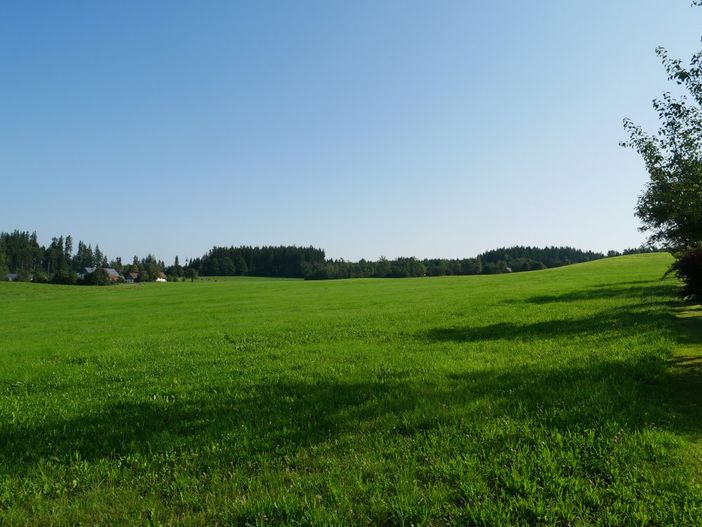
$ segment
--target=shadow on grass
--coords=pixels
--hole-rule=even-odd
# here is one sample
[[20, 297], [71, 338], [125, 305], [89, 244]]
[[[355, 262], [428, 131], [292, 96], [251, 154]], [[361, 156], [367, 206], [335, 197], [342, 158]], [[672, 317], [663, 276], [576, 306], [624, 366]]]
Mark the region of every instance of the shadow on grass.
[[[196, 451], [201, 464], [216, 467], [224, 463], [243, 466], [257, 459], [281, 460], [303, 449], [334, 440], [345, 434], [377, 434], [381, 436], [416, 436], [456, 425], [456, 412], [468, 427], [484, 418], [529, 420], [533, 425], [566, 433], [591, 430], [632, 432], [652, 427], [698, 436], [702, 431], [702, 418], [699, 405], [700, 372], [697, 358], [679, 357], [680, 371], [671, 376], [666, 361], [652, 357], [638, 362], [590, 362], [575, 368], [530, 367], [454, 374], [432, 383], [399, 375], [384, 374], [367, 382], [273, 382], [256, 384], [236, 396], [226, 395], [227, 391], [194, 394], [183, 399], [114, 402], [95, 413], [70, 419], [55, 419], [29, 426], [0, 425], [0, 470], [20, 475], [48, 460], [65, 464], [74, 459], [88, 460], [115, 459], [134, 454], [151, 455], [175, 451]], [[486, 328], [455, 330], [434, 330], [431, 337], [440, 340], [499, 338], [570, 336], [613, 329], [623, 336], [656, 326], [675, 329], [671, 314], [663, 312], [633, 312], [618, 310], [601, 316], [520, 326], [500, 323]], [[222, 444], [216, 452], [207, 450], [207, 445]]]
[[688, 304], [679, 310], [678, 326], [680, 330], [678, 341], [681, 346], [681, 353], [668, 359], [668, 365], [675, 388], [671, 394], [671, 398], [677, 408], [686, 408], [685, 413], [694, 416], [695, 421], [688, 424], [687, 432], [692, 435], [696, 435], [698, 426], [702, 420], [702, 306]]
[[[418, 437], [459, 426], [476, 426], [487, 419], [496, 423], [503, 419], [529, 421], [532, 427], [549, 429], [564, 434], [597, 430], [604, 434], [637, 432], [651, 427], [697, 436], [702, 433], [700, 360], [693, 356], [677, 358], [675, 372], [665, 360], [653, 356], [637, 362], [588, 362], [576, 367], [551, 368], [547, 365], [460, 373], [432, 382], [387, 372], [366, 382], [294, 382], [284, 380], [258, 383], [232, 397], [226, 387], [214, 387], [211, 393], [202, 390], [182, 398], [116, 402], [90, 414], [67, 419], [56, 418], [25, 426], [0, 424], [0, 470], [21, 475], [49, 460], [67, 465], [75, 459], [90, 461], [123, 458], [135, 454], [158, 460], [158, 455], [176, 451], [196, 451], [200, 466], [246, 465], [261, 459], [281, 460], [307, 448], [326, 443], [331, 445], [343, 435], [370, 434], [386, 438], [395, 436]], [[653, 327], [674, 339], [681, 327], [667, 309], [640, 311], [623, 308], [583, 318], [520, 325], [503, 323], [481, 328], [435, 329], [428, 334], [430, 339], [463, 341], [480, 339], [573, 337], [611, 332], [621, 337], [650, 333]], [[702, 342], [699, 318], [693, 320], [683, 334], [690, 344]], [[499, 453], [504, 446], [498, 443], [485, 447]]]
[[696, 372], [702, 373], [702, 356], [698, 355], [682, 355], [671, 358], [668, 362], [670, 366], [677, 369], [688, 370]]
[[[528, 298], [523, 302], [533, 304], [546, 304], [558, 302], [562, 302], [566, 303], [587, 300], [597, 300], [615, 298], [650, 299], [669, 299], [675, 295], [675, 286], [670, 284], [661, 284], [659, 280], [655, 282], [643, 281], [641, 282], [624, 282], [617, 284], [606, 284], [583, 289], [557, 295], [541, 295]], [[651, 285], [656, 282], [659, 285]]]
[[702, 306], [688, 304], [678, 310], [680, 315], [679, 319], [679, 324], [682, 331], [680, 341], [684, 345], [694, 345], [702, 343]]
[[642, 310], [626, 308], [617, 308], [581, 318], [560, 319], [521, 324], [506, 322], [502, 322], [485, 326], [449, 328], [433, 328], [424, 335], [431, 341], [458, 342], [472, 342], [496, 340], [513, 340], [528, 341], [558, 338], [572, 338], [590, 336], [601, 338], [619, 338], [623, 335], [646, 333], [653, 327], [668, 327], [675, 322], [675, 315], [654, 310]]
[[[651, 426], [699, 432], [702, 425], [697, 405], [681, 405], [674, 407], [667, 396], [671, 390], [663, 361], [650, 360], [639, 364], [601, 363], [590, 367], [549, 370], [535, 368], [455, 374], [436, 384], [392, 380], [361, 383], [301, 383], [287, 382], [257, 385], [245, 397], [235, 398], [217, 395], [188, 400], [114, 403], [97, 413], [66, 420], [53, 420], [33, 426], [1, 426], [0, 431], [0, 466], [12, 473], [21, 473], [44, 460], [67, 462], [71, 459], [92, 460], [122, 457], [131, 454], [151, 454], [180, 449], [195, 449], [214, 463], [245, 463], [263, 455], [275, 458], [337, 438], [340, 434], [357, 433], [360, 425], [369, 433], [412, 435], [453, 423], [452, 409], [461, 408], [462, 419], [478, 418], [485, 402], [494, 418], [508, 417], [537, 420], [538, 425], [559, 430], [616, 429], [636, 430]], [[205, 453], [202, 447], [227, 437], [226, 456]]]
[[213, 387], [211, 394], [201, 394], [187, 398], [164, 400], [159, 398], [140, 402], [120, 402], [109, 405], [97, 412], [70, 419], [50, 419], [38, 425], [22, 426], [0, 425], [0, 471], [23, 472], [44, 460], [65, 461], [75, 458], [90, 460], [120, 457], [131, 454], [148, 454], [176, 449], [199, 449], [224, 437], [231, 440], [230, 461], [249, 461], [262, 454], [272, 454], [290, 447], [303, 448], [325, 441], [344, 431], [353, 431], [358, 423], [385, 414], [401, 413], [414, 406], [416, 395], [401, 382], [393, 381], [393, 375], [383, 374], [384, 379], [367, 383], [316, 383], [276, 382], [254, 385], [238, 396], [227, 396], [228, 387]]

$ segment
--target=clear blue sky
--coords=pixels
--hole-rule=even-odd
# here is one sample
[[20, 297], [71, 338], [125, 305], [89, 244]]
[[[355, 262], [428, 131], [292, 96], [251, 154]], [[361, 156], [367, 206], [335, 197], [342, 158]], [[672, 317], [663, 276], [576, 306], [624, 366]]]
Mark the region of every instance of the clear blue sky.
[[309, 244], [326, 248], [328, 256], [349, 259], [406, 256], [464, 257], [509, 244], [566, 245], [598, 250], [636, 246], [644, 239], [632, 210], [647, 177], [636, 153], [620, 148], [623, 116], [655, 127], [651, 99], [670, 87], [653, 49], [660, 44], [684, 59], [701, 46], [702, 8], [690, 8], [688, 0], [501, 1], [386, 1], [166, 2], [22, 1], [0, 2], [0, 230], [36, 229], [43, 244], [59, 233], [99, 245], [111, 257], [153, 254], [167, 261], [201, 255], [213, 245]]

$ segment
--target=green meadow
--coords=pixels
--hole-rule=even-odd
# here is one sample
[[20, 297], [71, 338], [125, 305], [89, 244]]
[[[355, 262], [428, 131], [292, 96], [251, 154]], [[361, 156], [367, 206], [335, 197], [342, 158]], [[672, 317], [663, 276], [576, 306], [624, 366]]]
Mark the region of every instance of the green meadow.
[[672, 259], [666, 254], [613, 258], [551, 270], [490, 276], [322, 281], [237, 278], [178, 283], [85, 287], [0, 282], [0, 524], [7, 525], [525, 525], [702, 525], [702, 319], [696, 307], [676, 300], [674, 279], [661, 279]]

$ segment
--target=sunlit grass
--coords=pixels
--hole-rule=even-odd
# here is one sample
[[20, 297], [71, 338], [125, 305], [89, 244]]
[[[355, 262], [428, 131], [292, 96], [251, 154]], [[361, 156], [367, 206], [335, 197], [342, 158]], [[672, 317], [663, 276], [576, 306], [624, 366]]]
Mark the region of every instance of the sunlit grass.
[[495, 276], [313, 282], [245, 278], [99, 288], [0, 283], [0, 524], [89, 524], [257, 524], [700, 525], [702, 521], [699, 440], [702, 424], [699, 354], [702, 331], [693, 305], [683, 309], [674, 296], [674, 281], [660, 279], [671, 259], [665, 255], [636, 255], [546, 271]]

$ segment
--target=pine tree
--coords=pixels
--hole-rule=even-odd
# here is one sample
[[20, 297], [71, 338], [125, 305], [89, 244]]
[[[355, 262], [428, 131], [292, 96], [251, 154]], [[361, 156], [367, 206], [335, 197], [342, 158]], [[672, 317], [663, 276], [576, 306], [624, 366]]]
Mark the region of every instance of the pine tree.
[[98, 267], [102, 266], [103, 264], [104, 255], [100, 249], [98, 244], [96, 244], [94, 255], [95, 266]]
[[73, 245], [72, 237], [71, 235], [67, 235], [65, 239], [64, 249], [64, 253], [66, 260], [70, 261], [71, 257], [72, 257]]

